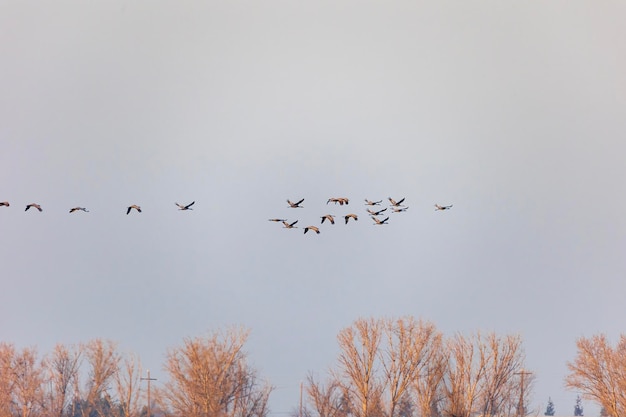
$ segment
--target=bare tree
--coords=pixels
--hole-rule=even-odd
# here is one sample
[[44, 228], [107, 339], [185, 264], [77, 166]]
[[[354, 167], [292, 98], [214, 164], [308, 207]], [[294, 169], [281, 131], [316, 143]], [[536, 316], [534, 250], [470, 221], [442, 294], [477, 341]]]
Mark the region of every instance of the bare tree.
[[[520, 336], [508, 335], [503, 338], [499, 337], [494, 333], [490, 333], [482, 339], [481, 344], [485, 350], [486, 368], [482, 384], [481, 411], [483, 415], [497, 415], [517, 403], [516, 398], [518, 382], [518, 375], [522, 372], [526, 373], [522, 366], [524, 358], [522, 350], [522, 342]], [[528, 391], [528, 378], [524, 383], [524, 391]]]
[[83, 348], [85, 358], [89, 367], [88, 380], [85, 384], [85, 393], [81, 396], [85, 401], [85, 407], [81, 407], [81, 413], [83, 417], [92, 417], [95, 415], [103, 417], [107, 414], [108, 409], [111, 405], [112, 401], [109, 393], [110, 385], [119, 369], [120, 355], [117, 351], [117, 344], [108, 340], [96, 339], [87, 343]]
[[141, 376], [141, 366], [139, 358], [133, 354], [127, 354], [121, 361], [121, 366], [118, 372], [114, 375], [116, 391], [119, 404], [121, 417], [134, 417], [139, 415], [139, 400]]
[[306, 389], [307, 395], [318, 417], [345, 417], [349, 414], [345, 402], [344, 391], [338, 381], [332, 378], [325, 384], [319, 382], [310, 374], [307, 378]]
[[439, 335], [433, 324], [415, 320], [412, 316], [393, 320], [383, 320], [383, 331], [386, 337], [385, 347], [380, 352], [380, 358], [384, 372], [385, 390], [388, 394], [389, 399], [386, 406], [386, 417], [392, 417], [396, 416], [396, 410], [402, 398], [407, 396], [415, 381], [419, 379], [423, 370], [427, 369], [431, 351], [431, 344]]
[[382, 324], [380, 320], [368, 319], [357, 319], [352, 326], [341, 330], [338, 336], [338, 340], [341, 351], [339, 357], [339, 371], [337, 379], [348, 394], [347, 399], [350, 404], [350, 409], [356, 417], [374, 417], [380, 410], [375, 409], [381, 404], [382, 385], [376, 378], [376, 361], [382, 335]]
[[215, 332], [204, 338], [185, 339], [183, 347], [171, 349], [167, 354], [165, 368], [171, 378], [163, 388], [155, 392], [160, 403], [166, 408], [170, 408], [177, 415], [192, 417], [264, 417], [268, 414], [267, 401], [273, 388], [268, 384], [259, 384], [255, 370], [247, 364], [247, 356], [244, 352], [243, 348], [249, 334], [248, 330], [232, 328], [225, 332]]
[[81, 356], [81, 347], [68, 347], [58, 343], [51, 354], [43, 362], [48, 374], [49, 387], [46, 400], [46, 406], [50, 415], [54, 417], [63, 417], [64, 413], [69, 402], [73, 397], [73, 389], [77, 382]]
[[[441, 336], [433, 324], [409, 317], [402, 317], [394, 319], [358, 319], [349, 327], [342, 330], [338, 336], [340, 351], [338, 367], [334, 372], [333, 383], [339, 384], [344, 395], [350, 414], [356, 417], [396, 417], [399, 413], [411, 413], [416, 404], [415, 397], [418, 387], [422, 389], [418, 394], [426, 394], [427, 389], [432, 386], [438, 386], [442, 376]], [[433, 391], [428, 399], [418, 398], [417, 402], [426, 401], [431, 408], [435, 401]], [[431, 379], [426, 383], [421, 380], [423, 375], [428, 375]], [[438, 366], [433, 366], [431, 360], [439, 360]], [[426, 408], [420, 404], [418, 409], [422, 410]], [[436, 370], [439, 376], [435, 378]]]
[[580, 338], [577, 342], [578, 351], [574, 362], [568, 362], [569, 373], [566, 377], [565, 382], [567, 387], [580, 391], [585, 398], [595, 401], [601, 405], [611, 417], [617, 417], [626, 415], [626, 335], [621, 335], [615, 348], [612, 348], [605, 335], [597, 335], [590, 338]]
[[[517, 403], [516, 396], [520, 391], [519, 379], [518, 375], [522, 369], [524, 359], [520, 337], [514, 336], [498, 337], [494, 332], [484, 336], [478, 332], [470, 337], [457, 336], [447, 342], [448, 354], [447, 366], [444, 381], [444, 391], [445, 400], [444, 415], [451, 417], [468, 417], [477, 411], [482, 415], [499, 415], [509, 413]], [[523, 386], [528, 391], [528, 383]]]
[[421, 416], [426, 417], [437, 417], [439, 414], [438, 410], [442, 398], [443, 380], [447, 365], [448, 355], [445, 349], [442, 335], [438, 333], [432, 336], [428, 350], [428, 355], [425, 364], [420, 373], [413, 383], [413, 388], [415, 392], [418, 409]]
[[24, 348], [20, 353], [18, 350], [14, 356], [11, 366], [13, 377], [13, 404], [15, 408], [15, 413], [24, 417], [28, 417], [37, 416], [41, 410], [43, 405], [43, 389], [44, 375], [43, 368], [38, 358], [38, 354], [35, 348]]
[[470, 417], [480, 396], [480, 383], [486, 370], [486, 359], [482, 350], [477, 351], [480, 345], [475, 342], [478, 337], [467, 338], [458, 334], [453, 338], [448, 340], [447, 347], [449, 355], [444, 382], [444, 390], [445, 400], [444, 415], [451, 417]]
[[15, 355], [15, 349], [12, 344], [0, 343], [0, 417], [11, 417], [13, 404], [12, 398], [14, 382], [12, 366]]

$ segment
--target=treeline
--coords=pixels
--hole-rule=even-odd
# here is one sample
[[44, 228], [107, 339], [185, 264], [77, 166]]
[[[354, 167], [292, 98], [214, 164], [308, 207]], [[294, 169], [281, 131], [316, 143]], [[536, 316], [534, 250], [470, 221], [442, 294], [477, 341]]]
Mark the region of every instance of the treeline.
[[[528, 414], [533, 377], [524, 367], [524, 355], [521, 338], [515, 335], [498, 336], [494, 333], [457, 334], [447, 338], [431, 323], [408, 317], [391, 319], [359, 319], [339, 333], [337, 338], [340, 350], [336, 363], [320, 376], [312, 372], [305, 378], [303, 403], [294, 407], [294, 414], [306, 417], [434, 417], [515, 416]], [[16, 349], [11, 343], [0, 343], [0, 417], [268, 417], [268, 403], [273, 387], [260, 378], [255, 368], [250, 365], [244, 347], [250, 331], [244, 328], [228, 328], [200, 337], [185, 339], [181, 345], [168, 350], [163, 368], [168, 378], [148, 392], [139, 357], [132, 354], [121, 354], [115, 342], [98, 339], [79, 345], [57, 345], [52, 352], [40, 357], [35, 348]], [[617, 348], [612, 349], [604, 337], [580, 340], [578, 357], [570, 366], [567, 385], [598, 403], [613, 417], [626, 415], [626, 339], [622, 337]]]

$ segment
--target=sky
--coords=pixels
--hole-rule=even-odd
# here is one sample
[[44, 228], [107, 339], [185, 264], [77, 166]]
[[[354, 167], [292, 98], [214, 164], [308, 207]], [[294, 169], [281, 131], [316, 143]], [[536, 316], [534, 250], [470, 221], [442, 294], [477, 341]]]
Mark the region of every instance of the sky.
[[[115, 1], [26, 1], [0, 1], [0, 201], [9, 200], [11, 207], [0, 207], [0, 340], [48, 353], [56, 343], [73, 344], [101, 338], [117, 341], [121, 350], [136, 353], [159, 385], [167, 378], [163, 368], [166, 351], [187, 339], [230, 326], [244, 326], [252, 331], [246, 348], [252, 365], [276, 388], [270, 399], [271, 416], [284, 416], [298, 406], [300, 384], [310, 372], [323, 374], [337, 363], [337, 333], [359, 318], [411, 316], [431, 322], [447, 336], [478, 331], [521, 335], [528, 369], [535, 374], [532, 404], [542, 414], [550, 396], [559, 415], [572, 415], [577, 393], [564, 389], [567, 362], [576, 356], [576, 339], [604, 333], [613, 341], [625, 331], [626, 205], [624, 155], [626, 151], [626, 6], [623, 2], [399, 1]], [[407, 213], [391, 213], [387, 226], [375, 226], [365, 211], [364, 199], [382, 200], [406, 198]], [[320, 215], [358, 213], [359, 222], [320, 225]], [[297, 229], [287, 230], [267, 218], [298, 220]], [[348, 206], [326, 205], [330, 197], [349, 197]], [[289, 209], [285, 200], [305, 199], [301, 209]], [[193, 202], [193, 211], [179, 211], [174, 203]], [[320, 226], [321, 234], [302, 233], [306, 225]], [[596, 406], [585, 400], [586, 415], [598, 415]], [[143, 213], [125, 214], [130, 204], [140, 204]], [[435, 212], [433, 204], [454, 204], [451, 210]], [[23, 209], [32, 202], [41, 204], [43, 212]], [[86, 207], [90, 213], [67, 213], [74, 206]]]

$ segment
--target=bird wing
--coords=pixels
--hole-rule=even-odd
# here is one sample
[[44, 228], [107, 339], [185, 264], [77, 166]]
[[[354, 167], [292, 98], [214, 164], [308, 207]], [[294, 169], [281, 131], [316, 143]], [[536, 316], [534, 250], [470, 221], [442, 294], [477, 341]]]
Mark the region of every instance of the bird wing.
[[195, 202], [194, 200], [193, 202], [189, 204], [186, 206], [184, 207], [188, 209], [189, 208], [196, 203]]

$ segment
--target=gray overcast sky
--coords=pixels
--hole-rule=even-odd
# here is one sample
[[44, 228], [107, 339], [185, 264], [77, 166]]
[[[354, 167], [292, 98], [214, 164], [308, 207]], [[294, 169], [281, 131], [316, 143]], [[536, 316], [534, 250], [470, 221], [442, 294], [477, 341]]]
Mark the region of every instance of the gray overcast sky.
[[[624, 331], [626, 258], [625, 134], [626, 130], [626, 6], [623, 2], [397, 1], [0, 1], [0, 201], [9, 200], [12, 206], [0, 208], [0, 318], [1, 340], [49, 352], [55, 343], [77, 343], [98, 337], [116, 340], [122, 349], [135, 352], [161, 382], [165, 351], [188, 337], [233, 324], [252, 329], [248, 350], [254, 366], [277, 387], [270, 401], [274, 415], [298, 406], [300, 383], [310, 370], [321, 374], [336, 361], [338, 331], [358, 318], [409, 315], [431, 321], [447, 335], [482, 330], [523, 336], [528, 368], [536, 374], [533, 403], [543, 411], [550, 395], [559, 414], [572, 414], [576, 394], [563, 389], [567, 361], [574, 358], [576, 338], [604, 332], [614, 341]], [[382, 199], [406, 197], [409, 212], [391, 215], [388, 226], [374, 227], [366, 216], [363, 198]], [[267, 221], [271, 216], [299, 220], [299, 226], [318, 223], [322, 214], [360, 213], [357, 224], [322, 225], [321, 235], [306, 234]], [[349, 207], [326, 206], [327, 198], [349, 196]], [[304, 209], [287, 209], [286, 199], [305, 198]], [[178, 212], [173, 203], [194, 201], [194, 211]], [[449, 212], [434, 212], [433, 203], [455, 204]], [[125, 215], [127, 205], [140, 204], [144, 213]], [[43, 213], [23, 210], [31, 201], [42, 204]], [[67, 214], [76, 204], [89, 208], [90, 213]], [[587, 416], [595, 407], [586, 402]]]

